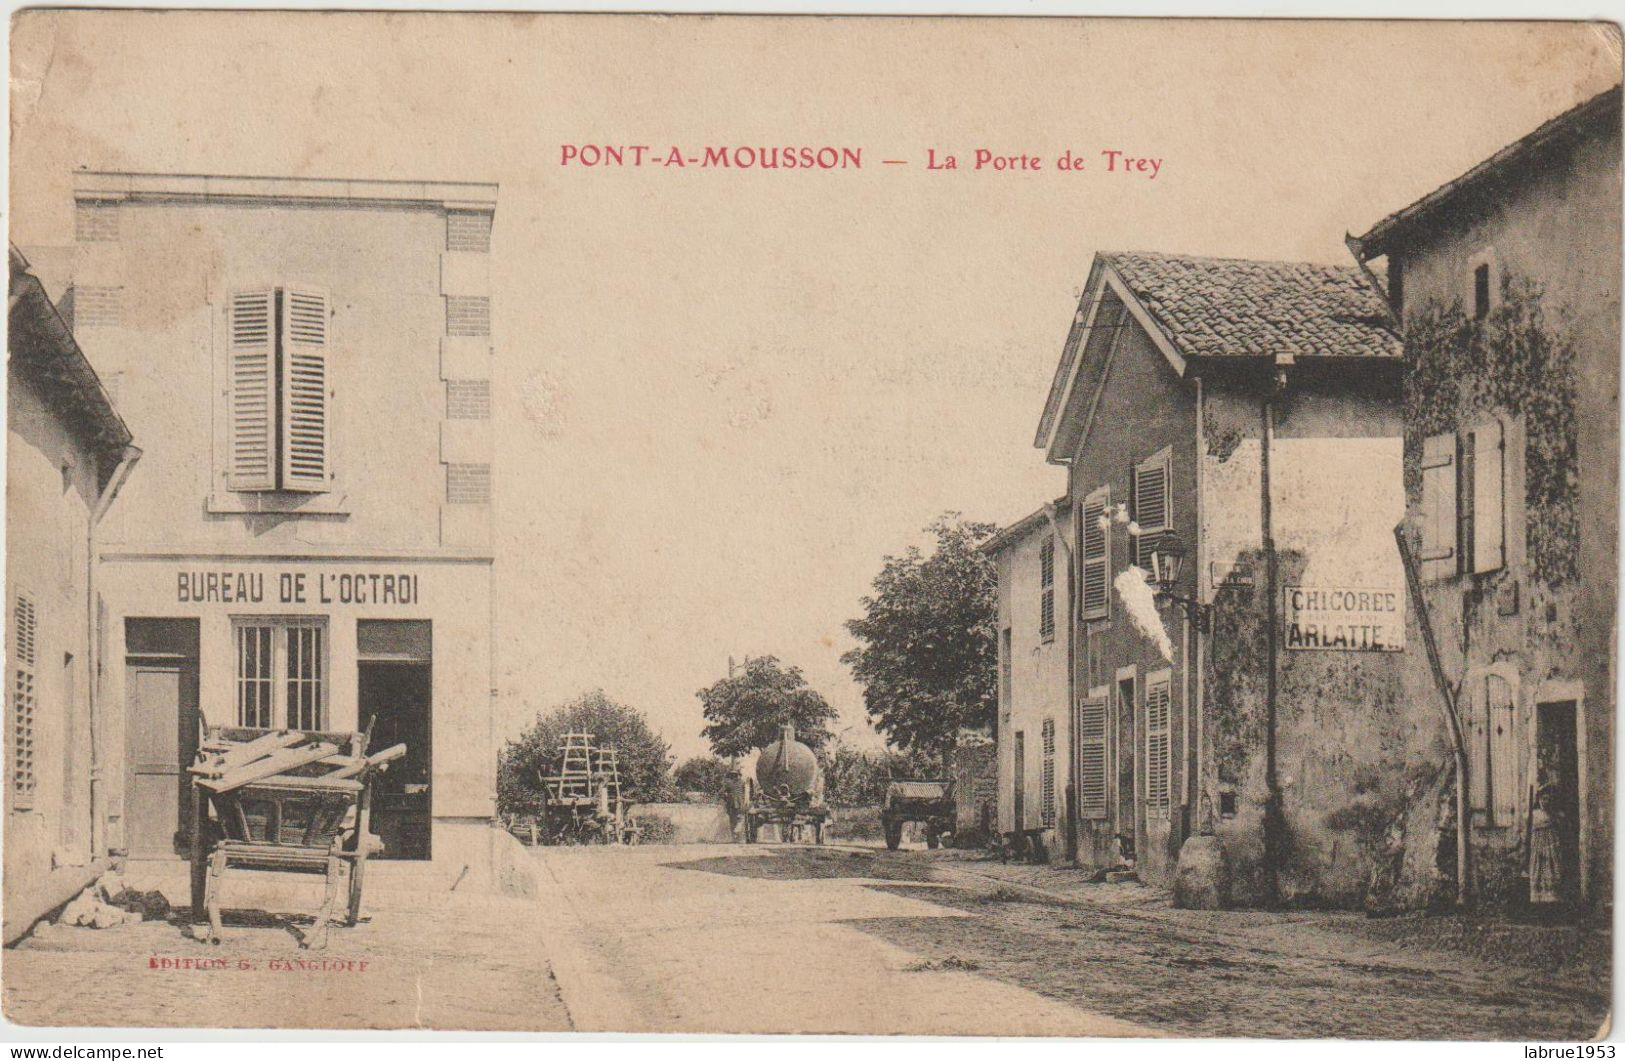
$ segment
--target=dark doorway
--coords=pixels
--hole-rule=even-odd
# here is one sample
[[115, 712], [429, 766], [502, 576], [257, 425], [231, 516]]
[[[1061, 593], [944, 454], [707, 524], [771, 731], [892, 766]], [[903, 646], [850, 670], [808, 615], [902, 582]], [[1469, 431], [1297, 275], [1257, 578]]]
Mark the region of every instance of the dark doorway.
[[1131, 676], [1118, 680], [1116, 694], [1116, 738], [1113, 751], [1116, 761], [1117, 778], [1115, 800], [1116, 833], [1119, 841], [1119, 852], [1125, 862], [1132, 863], [1135, 856], [1137, 798], [1135, 772], [1135, 713], [1136, 679]]
[[1558, 838], [1561, 870], [1560, 889], [1562, 905], [1571, 910], [1576, 908], [1579, 900], [1580, 861], [1579, 856], [1579, 768], [1577, 738], [1577, 704], [1572, 700], [1538, 703], [1536, 714], [1536, 765], [1535, 788], [1537, 795], [1544, 791], [1546, 809]]
[[1013, 765], [1012, 774], [1013, 784], [1012, 801], [1014, 830], [1018, 835], [1026, 828], [1025, 817], [1025, 733], [1018, 731], [1014, 734], [1013, 747]]
[[379, 776], [373, 791], [372, 829], [386, 845], [379, 858], [427, 861], [431, 856], [432, 792], [432, 683], [430, 625], [427, 621], [362, 620], [358, 625], [358, 710], [361, 727], [371, 727], [370, 749], [377, 752], [397, 744], [405, 744], [407, 754]]
[[191, 806], [185, 769], [196, 757], [199, 724], [198, 691], [199, 622], [194, 619], [129, 619], [125, 621], [126, 671], [126, 749], [125, 838], [130, 858], [166, 858], [189, 850]]

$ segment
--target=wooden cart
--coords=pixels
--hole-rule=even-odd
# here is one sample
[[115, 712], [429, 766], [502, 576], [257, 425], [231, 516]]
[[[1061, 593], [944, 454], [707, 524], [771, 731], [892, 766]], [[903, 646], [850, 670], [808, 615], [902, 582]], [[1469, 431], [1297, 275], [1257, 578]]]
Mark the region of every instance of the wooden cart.
[[191, 879], [194, 922], [208, 920], [207, 940], [218, 945], [221, 935], [221, 896], [224, 877], [231, 868], [325, 874], [327, 888], [315, 925], [300, 944], [313, 950], [325, 947], [330, 924], [339, 917], [340, 892], [346, 892], [344, 921], [353, 925], [359, 917], [365, 863], [377, 840], [369, 830], [372, 778], [405, 753], [404, 744], [367, 757], [367, 734], [257, 730], [211, 727], [204, 734], [193, 772]]

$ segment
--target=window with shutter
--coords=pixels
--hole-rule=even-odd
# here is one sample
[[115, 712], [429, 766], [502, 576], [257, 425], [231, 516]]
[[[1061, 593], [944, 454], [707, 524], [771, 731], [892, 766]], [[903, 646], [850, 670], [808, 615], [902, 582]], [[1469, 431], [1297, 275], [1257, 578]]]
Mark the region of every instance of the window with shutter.
[[1518, 780], [1517, 748], [1514, 738], [1514, 693], [1512, 684], [1503, 676], [1493, 673], [1486, 680], [1486, 689], [1489, 771], [1488, 775], [1489, 789], [1487, 800], [1491, 813], [1491, 824], [1498, 826], [1513, 826], [1516, 815]]
[[1084, 619], [1108, 618], [1110, 607], [1110, 497], [1109, 490], [1104, 487], [1088, 495], [1082, 507], [1080, 534], [1081, 547], [1080, 610]]
[[1055, 725], [1053, 719], [1045, 719], [1041, 728], [1042, 751], [1040, 808], [1041, 812], [1041, 825], [1047, 828], [1055, 826], [1056, 817], [1055, 754], [1056, 745], [1055, 736]]
[[248, 491], [273, 490], [276, 485], [276, 437], [274, 301], [276, 291], [269, 289], [236, 292], [230, 296], [228, 332], [230, 384], [228, 482], [230, 489]]
[[1169, 528], [1171, 520], [1170, 503], [1171, 449], [1166, 449], [1135, 467], [1133, 479], [1133, 499], [1134, 519], [1140, 532], [1134, 543], [1134, 564], [1145, 570], [1150, 571], [1152, 552], [1161, 533]]
[[1457, 572], [1457, 515], [1456, 438], [1452, 434], [1429, 436], [1424, 441], [1421, 465], [1422, 483], [1421, 525], [1422, 538], [1420, 559], [1424, 578], [1433, 579], [1447, 578]]
[[33, 597], [20, 592], [15, 598], [12, 618], [13, 660], [11, 688], [10, 785], [13, 809], [26, 810], [33, 806], [37, 784], [36, 763], [37, 686], [36, 681], [38, 614]]
[[281, 358], [282, 450], [281, 489], [314, 493], [327, 490], [329, 480], [328, 457], [330, 440], [328, 338], [328, 301], [325, 293], [290, 288], [281, 293]]
[[1049, 641], [1053, 639], [1055, 631], [1054, 587], [1055, 565], [1055, 544], [1052, 536], [1041, 543], [1039, 556], [1040, 566], [1040, 608], [1039, 633], [1042, 640]]
[[[1468, 439], [1472, 455], [1471, 472], [1472, 543], [1471, 554], [1471, 570], [1475, 572], [1496, 571], [1504, 565], [1506, 516], [1504, 498], [1505, 459], [1504, 454], [1504, 434], [1500, 421], [1491, 420], [1475, 426]], [[1464, 477], [1468, 468], [1463, 464]]]
[[1097, 819], [1107, 817], [1107, 710], [1105, 697], [1089, 697], [1080, 701], [1077, 719], [1078, 763], [1078, 776], [1076, 787], [1079, 816], [1086, 818]]
[[1146, 688], [1146, 802], [1148, 813], [1156, 817], [1165, 818], [1169, 817], [1171, 792], [1170, 715], [1171, 681], [1167, 676], [1149, 682]]

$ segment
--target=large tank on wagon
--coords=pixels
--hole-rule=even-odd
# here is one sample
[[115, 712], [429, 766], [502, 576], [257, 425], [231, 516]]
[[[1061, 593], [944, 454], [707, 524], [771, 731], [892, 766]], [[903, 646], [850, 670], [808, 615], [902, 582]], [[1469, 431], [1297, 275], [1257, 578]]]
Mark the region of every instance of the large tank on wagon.
[[814, 843], [824, 843], [824, 826], [829, 817], [829, 809], [823, 804], [821, 775], [816, 757], [809, 747], [795, 740], [793, 725], [781, 726], [780, 737], [760, 750], [755, 769], [756, 791], [745, 813], [745, 842], [756, 843], [761, 825], [777, 825], [781, 841], [796, 841], [810, 831]]

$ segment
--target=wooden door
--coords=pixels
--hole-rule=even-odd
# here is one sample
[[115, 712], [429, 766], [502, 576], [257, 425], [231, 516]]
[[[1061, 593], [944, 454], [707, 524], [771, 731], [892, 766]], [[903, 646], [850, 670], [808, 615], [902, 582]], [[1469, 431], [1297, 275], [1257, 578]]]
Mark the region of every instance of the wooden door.
[[1013, 749], [1013, 791], [1012, 796], [1013, 818], [1013, 829], [1018, 833], [1026, 828], [1025, 811], [1025, 733], [1019, 731], [1014, 734]]
[[195, 660], [133, 657], [126, 662], [127, 690], [126, 746], [128, 769], [125, 816], [127, 842], [131, 858], [166, 858], [187, 849], [190, 826], [190, 804], [185, 766], [193, 760], [196, 751], [198, 718], [197, 673]]

